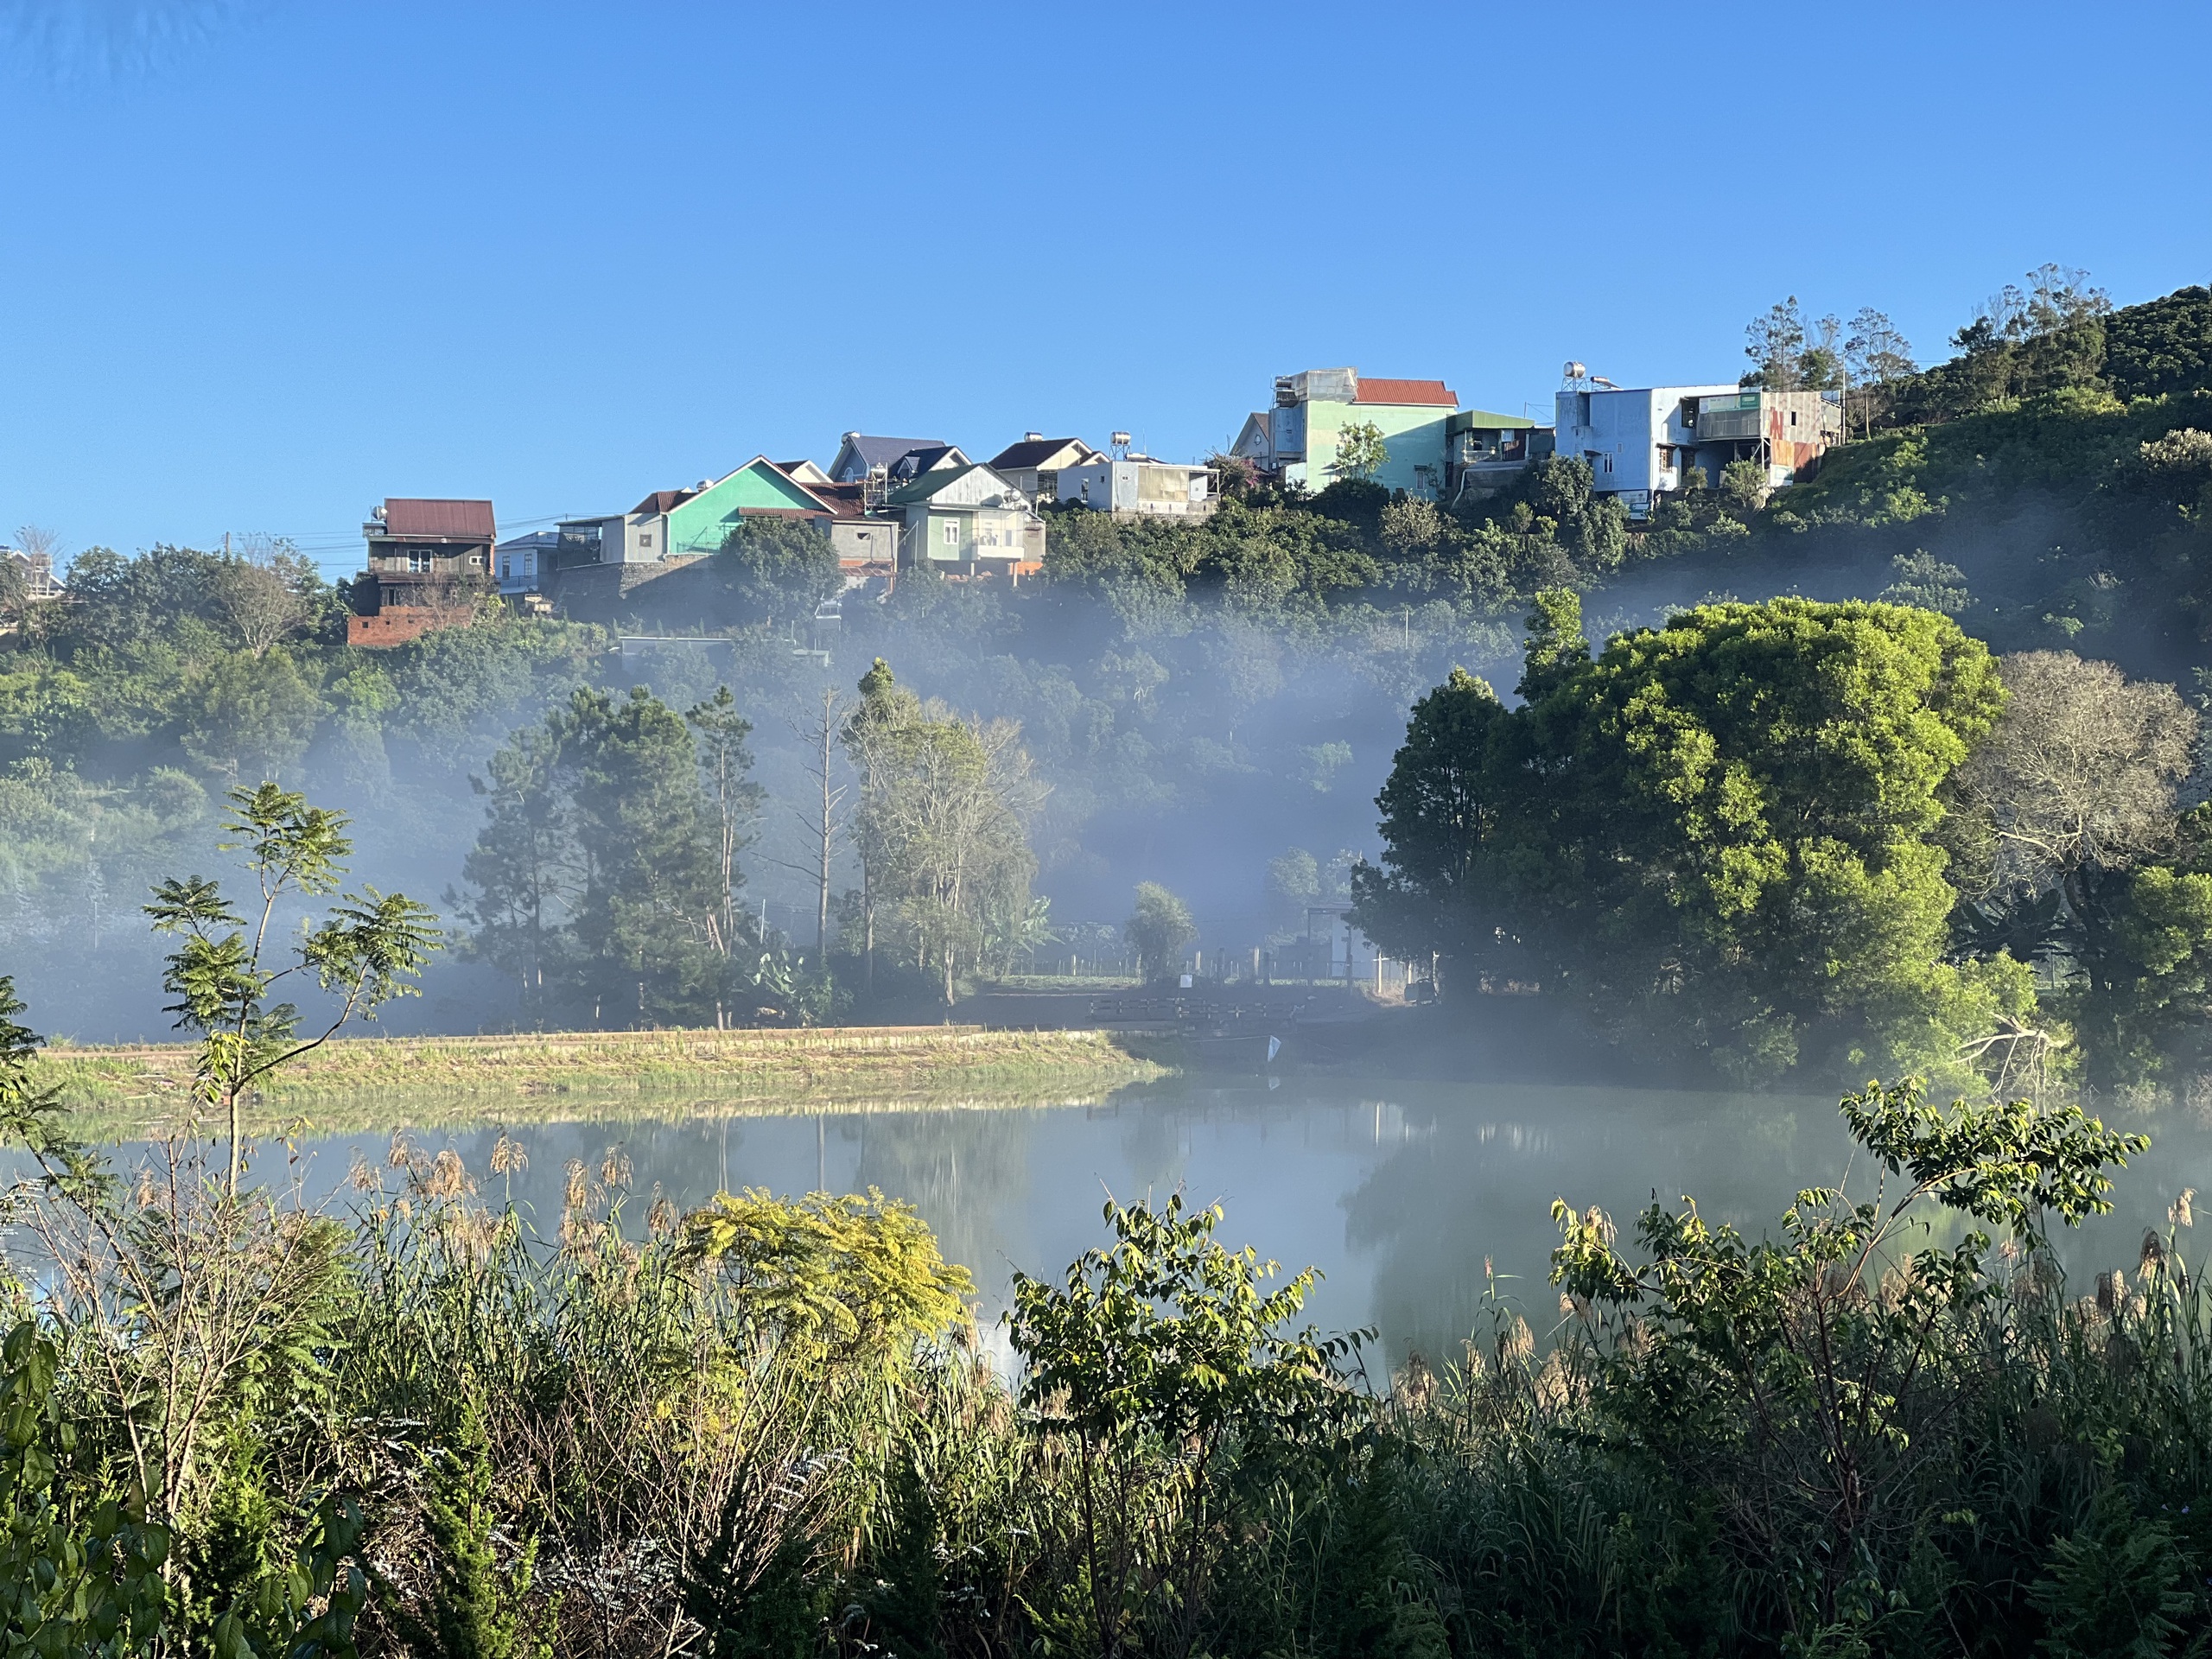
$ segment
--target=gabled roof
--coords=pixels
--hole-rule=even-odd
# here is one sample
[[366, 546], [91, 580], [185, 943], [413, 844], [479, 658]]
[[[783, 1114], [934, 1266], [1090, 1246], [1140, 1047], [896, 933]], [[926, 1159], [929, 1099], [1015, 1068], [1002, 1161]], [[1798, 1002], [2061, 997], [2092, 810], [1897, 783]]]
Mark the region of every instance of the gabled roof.
[[1357, 377], [1355, 404], [1363, 404], [1457, 407], [1457, 396], [1441, 381], [1370, 377], [1363, 374]]
[[971, 464], [956, 445], [938, 444], [913, 448], [899, 457], [889, 468], [893, 478], [911, 478], [950, 466], [963, 466]]
[[804, 483], [791, 477], [786, 467], [758, 455], [702, 487], [653, 492], [632, 510], [632, 516], [665, 515], [687, 503], [721, 491], [748, 474], [756, 475], [779, 499], [773, 506], [756, 499], [738, 510], [752, 512], [786, 510], [803, 513], [834, 513], [836, 510]]
[[1097, 454], [1088, 443], [1077, 438], [1063, 437], [1038, 440], [1026, 440], [1009, 445], [987, 463], [997, 469], [1027, 469], [1045, 465], [1071, 446], [1088, 454]]
[[809, 459], [772, 463], [782, 472], [794, 481], [811, 488], [831, 482], [829, 474]]
[[931, 499], [950, 487], [980, 473], [987, 474], [987, 482], [999, 486], [1007, 493], [1014, 493], [1011, 486], [991, 468], [977, 462], [926, 471], [888, 495], [885, 505], [893, 506], [905, 505]]
[[467, 499], [386, 498], [384, 526], [386, 534], [402, 537], [440, 537], [457, 539], [493, 539], [497, 536], [493, 505], [490, 500]]
[[855, 433], [846, 435], [833, 464], [832, 475], [851, 482], [851, 477], [864, 476], [866, 473], [879, 466], [887, 468], [914, 450], [944, 448], [944, 441], [938, 438], [907, 438], [877, 436]]

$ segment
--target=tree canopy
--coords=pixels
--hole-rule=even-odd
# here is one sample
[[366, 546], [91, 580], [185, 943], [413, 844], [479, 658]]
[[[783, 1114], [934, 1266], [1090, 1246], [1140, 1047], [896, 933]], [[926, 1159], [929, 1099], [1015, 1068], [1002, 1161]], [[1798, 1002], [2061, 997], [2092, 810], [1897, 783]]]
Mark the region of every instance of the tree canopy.
[[1948, 1028], [1967, 1001], [1986, 1001], [1974, 974], [1943, 962], [1953, 893], [1936, 831], [1944, 815], [1938, 791], [1997, 718], [2004, 696], [1988, 652], [1942, 616], [1900, 606], [1790, 600], [1702, 606], [1618, 637], [1589, 658], [1569, 594], [1547, 594], [1532, 620], [1522, 706], [1510, 710], [1475, 677], [1459, 672], [1419, 703], [1382, 796], [1383, 861], [1357, 879], [1358, 922], [1396, 956], [1445, 954], [1463, 977], [1510, 970], [1576, 995], [1617, 1027], [1675, 1030], [1746, 1075], [1793, 1065], [1808, 1037], [1847, 1050], [1872, 1040], [1920, 1058], [1931, 1027]]

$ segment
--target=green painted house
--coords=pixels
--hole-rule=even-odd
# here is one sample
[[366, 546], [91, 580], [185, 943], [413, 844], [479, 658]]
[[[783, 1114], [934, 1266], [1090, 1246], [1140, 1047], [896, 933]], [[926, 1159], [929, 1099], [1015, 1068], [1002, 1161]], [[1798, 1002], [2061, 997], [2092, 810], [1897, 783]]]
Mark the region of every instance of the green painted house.
[[656, 491], [626, 514], [563, 522], [560, 527], [563, 563], [644, 563], [700, 557], [718, 550], [741, 517], [769, 515], [817, 520], [827, 531], [836, 511], [764, 456], [757, 456], [718, 480], [703, 480], [689, 489]]
[[1456, 396], [1442, 381], [1366, 376], [1351, 368], [1309, 370], [1276, 379], [1274, 405], [1249, 415], [1232, 447], [1232, 453], [1254, 462], [1265, 476], [1317, 493], [1336, 480], [1335, 453], [1346, 429], [1370, 425], [1381, 433], [1388, 459], [1374, 480], [1389, 488], [1432, 497], [1446, 489], [1450, 418], [1459, 406]]
[[922, 566], [949, 575], [1019, 576], [1040, 568], [1045, 551], [1046, 528], [1027, 497], [987, 465], [970, 464], [928, 471], [893, 492], [885, 501], [885, 512], [899, 518], [905, 526], [902, 568]]
[[661, 493], [640, 505], [640, 511], [655, 506], [663, 526], [664, 545], [671, 556], [701, 556], [720, 550], [741, 517], [766, 515], [818, 520], [826, 532], [833, 510], [764, 456], [758, 456], [723, 478], [690, 491]]

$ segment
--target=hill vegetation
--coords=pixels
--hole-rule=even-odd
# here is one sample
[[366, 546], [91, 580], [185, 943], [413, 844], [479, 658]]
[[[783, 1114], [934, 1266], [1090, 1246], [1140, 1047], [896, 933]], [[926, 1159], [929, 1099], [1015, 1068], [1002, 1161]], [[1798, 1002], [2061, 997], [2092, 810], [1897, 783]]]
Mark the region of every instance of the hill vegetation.
[[[978, 971], [1026, 963], [1045, 943], [1118, 927], [1140, 881], [1191, 895], [1201, 944], [1243, 946], [1296, 930], [1300, 902], [1341, 891], [1357, 856], [1377, 856], [1370, 802], [1413, 702], [1459, 667], [1501, 686], [1519, 678], [1522, 625], [1542, 590], [1579, 594], [1592, 644], [1710, 600], [1883, 601], [1936, 612], [1999, 654], [2063, 650], [2196, 695], [2211, 624], [2211, 296], [2199, 288], [2114, 311], [2075, 273], [2043, 271], [1961, 327], [1952, 359], [1922, 372], [1878, 317], [1845, 337], [1783, 307], [1756, 327], [1751, 378], [1807, 385], [1853, 370], [1851, 442], [1806, 482], [1775, 494], [1740, 471], [1660, 504], [1636, 525], [1573, 460], [1548, 461], [1502, 495], [1451, 507], [1348, 480], [1311, 499], [1260, 489], [1228, 461], [1222, 511], [1199, 524], [1055, 511], [1045, 578], [1010, 592], [911, 576], [884, 603], [849, 605], [829, 679], [791, 634], [823, 577], [817, 550], [753, 535], [716, 559], [718, 598], [681, 617], [656, 617], [647, 586], [625, 632], [706, 633], [721, 644], [616, 645], [607, 629], [504, 613], [385, 652], [343, 646], [345, 598], [278, 548], [232, 558], [176, 549], [78, 555], [64, 602], [13, 600], [0, 651], [0, 949], [32, 974], [59, 1021], [86, 1036], [154, 1036], [162, 1024], [150, 1000], [118, 1006], [112, 987], [152, 982], [134, 908], [156, 871], [189, 865], [232, 782], [275, 778], [353, 813], [365, 877], [439, 893], [472, 925], [475, 951], [434, 969], [416, 1020], [442, 1026], [827, 1018], [864, 1006], [915, 1011]], [[888, 786], [861, 787], [863, 754], [836, 737], [876, 657], [916, 698], [900, 767], [934, 769], [947, 811], [972, 745], [1008, 829], [981, 881], [936, 858], [915, 823], [891, 846]], [[681, 812], [647, 815], [690, 851], [672, 858], [613, 804], [650, 769], [666, 790], [704, 755], [721, 769], [680, 789]], [[527, 849], [556, 827], [591, 868], [564, 873]], [[734, 742], [685, 718], [719, 705]], [[1294, 895], [1270, 872], [1314, 872]]]

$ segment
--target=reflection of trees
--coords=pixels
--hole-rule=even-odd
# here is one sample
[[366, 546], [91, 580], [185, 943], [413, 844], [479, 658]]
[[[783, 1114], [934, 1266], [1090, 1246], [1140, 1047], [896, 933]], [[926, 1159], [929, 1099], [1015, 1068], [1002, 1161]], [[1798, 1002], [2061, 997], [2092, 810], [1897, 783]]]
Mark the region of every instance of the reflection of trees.
[[[1201, 1157], [1194, 1204], [1223, 1196], [1221, 1154], [1283, 1136], [1290, 1158], [1227, 1173], [1235, 1191], [1226, 1236], [1266, 1240], [1292, 1270], [1325, 1255], [1339, 1225], [1356, 1265], [1325, 1286], [1327, 1325], [1377, 1324], [1396, 1360], [1410, 1347], [1448, 1357], [1480, 1317], [1485, 1255], [1540, 1332], [1554, 1322], [1557, 1296], [1548, 1283], [1551, 1198], [1605, 1207], [1626, 1228], [1648, 1203], [1694, 1194], [1708, 1219], [1766, 1233], [1799, 1186], [1843, 1178], [1872, 1186], [1864, 1156], [1854, 1165], [1831, 1096], [1753, 1098], [1625, 1090], [1441, 1085], [1292, 1077], [1274, 1090], [1255, 1082], [1140, 1084], [1090, 1109], [1055, 1107], [694, 1118], [681, 1122], [524, 1122], [513, 1128], [531, 1162], [512, 1181], [512, 1198], [544, 1234], [557, 1228], [564, 1164], [575, 1158], [596, 1175], [609, 1147], [619, 1147], [633, 1171], [629, 1224], [640, 1229], [655, 1188], [685, 1209], [703, 1202], [726, 1179], [785, 1193], [875, 1186], [916, 1205], [942, 1244], [995, 1298], [1009, 1262], [1050, 1276], [1098, 1235], [1095, 1172], [1109, 1173], [1124, 1201], [1191, 1180], [1192, 1134], [1227, 1124], [1236, 1132]], [[2053, 1240], [2078, 1291], [2101, 1268], [2134, 1266], [2139, 1239], [2183, 1185], [2212, 1193], [2212, 1122], [2172, 1109], [2144, 1124], [2157, 1143], [2116, 1180], [2114, 1212]], [[315, 1143], [307, 1182], [342, 1215], [356, 1200], [343, 1186], [352, 1155], [382, 1166], [389, 1137], [359, 1134]], [[488, 1168], [495, 1130], [416, 1133], [424, 1155], [453, 1147], [494, 1206], [507, 1190]], [[281, 1149], [265, 1144], [255, 1174], [281, 1179]], [[1039, 1195], [1065, 1193], [1079, 1214], [1039, 1211]], [[1943, 1243], [1961, 1223], [1946, 1214], [1932, 1243]], [[1360, 1281], [1372, 1262], [1373, 1301], [1362, 1300]], [[0, 1179], [22, 1166], [0, 1150]]]
[[[1187, 1098], [1168, 1099], [1149, 1098], [1122, 1103], [1121, 1109], [1126, 1125], [1122, 1136], [1123, 1153], [1134, 1180], [1132, 1192], [1115, 1195], [1122, 1203], [1131, 1203], [1150, 1192], [1162, 1199], [1182, 1182], [1187, 1165], [1185, 1135], [1192, 1116], [1206, 1109], [1202, 1102]], [[1194, 1203], [1211, 1203], [1212, 1195], [1189, 1194]]]
[[[1548, 1211], [1552, 1197], [1605, 1209], [1625, 1230], [1654, 1198], [1670, 1207], [1688, 1193], [1710, 1223], [1732, 1223], [1754, 1238], [1772, 1230], [1798, 1189], [1848, 1179], [1853, 1191], [1871, 1198], [1878, 1172], [1853, 1151], [1830, 1096], [1710, 1096], [1618, 1089], [1481, 1087], [1452, 1091], [1407, 1086], [1394, 1090], [1408, 1135], [1347, 1199], [1349, 1242], [1376, 1252], [1375, 1299], [1370, 1313], [1398, 1361], [1408, 1348], [1449, 1357], [1480, 1318], [1485, 1255], [1505, 1279], [1498, 1285], [1541, 1333], [1556, 1320], [1557, 1296], [1548, 1280], [1549, 1252], [1558, 1240]], [[2096, 1270], [2133, 1266], [2144, 1229], [2164, 1227], [2164, 1208], [2184, 1185], [2212, 1192], [2212, 1126], [2170, 1113], [2151, 1126], [2155, 1147], [2115, 1179], [2114, 1211], [2053, 1239], [2070, 1279], [2083, 1285]], [[1932, 1214], [1933, 1244], [1953, 1242], [1965, 1223], [1953, 1212]]]
[[1038, 1112], [1027, 1108], [996, 1110], [963, 1109], [868, 1116], [861, 1121], [862, 1135], [857, 1185], [880, 1187], [887, 1195], [913, 1204], [936, 1231], [944, 1256], [969, 1267], [981, 1283], [995, 1281], [997, 1264], [1014, 1249], [1004, 1227], [1029, 1189], [1030, 1142]]
[[1652, 1201], [1694, 1193], [1709, 1220], [1732, 1222], [1757, 1234], [1802, 1185], [1842, 1177], [1850, 1145], [1829, 1101], [1785, 1096], [1701, 1096], [1621, 1089], [1482, 1086], [1463, 1090], [1395, 1090], [1408, 1137], [1347, 1199], [1349, 1240], [1377, 1251], [1372, 1319], [1399, 1357], [1409, 1347], [1449, 1356], [1481, 1316], [1485, 1256], [1503, 1278], [1498, 1286], [1540, 1331], [1549, 1328], [1557, 1297], [1548, 1283], [1549, 1251], [1557, 1240], [1548, 1207], [1556, 1195], [1581, 1208], [1597, 1203], [1624, 1224]]

